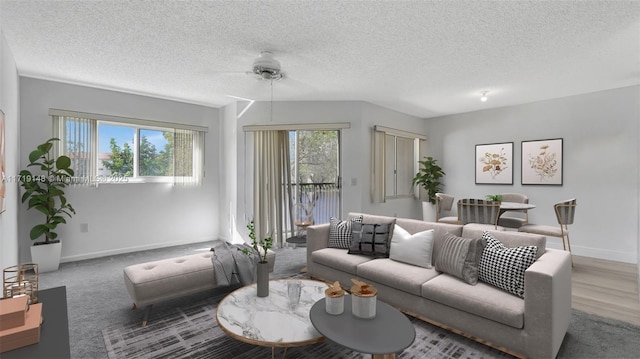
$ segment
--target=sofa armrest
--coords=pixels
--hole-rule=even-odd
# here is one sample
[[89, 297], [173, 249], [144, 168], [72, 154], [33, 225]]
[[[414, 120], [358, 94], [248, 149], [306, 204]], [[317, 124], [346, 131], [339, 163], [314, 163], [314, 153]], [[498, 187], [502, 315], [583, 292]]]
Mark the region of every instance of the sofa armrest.
[[329, 223], [320, 224], [314, 225], [307, 227], [307, 269], [310, 273], [309, 267], [313, 265], [311, 260], [311, 256], [312, 252], [320, 249], [327, 248], [329, 243]]
[[533, 358], [555, 358], [568, 328], [572, 309], [572, 270], [570, 253], [563, 250], [547, 249], [545, 253], [528, 268], [525, 273], [525, 311], [524, 315], [525, 331], [530, 338], [527, 342], [527, 352]]

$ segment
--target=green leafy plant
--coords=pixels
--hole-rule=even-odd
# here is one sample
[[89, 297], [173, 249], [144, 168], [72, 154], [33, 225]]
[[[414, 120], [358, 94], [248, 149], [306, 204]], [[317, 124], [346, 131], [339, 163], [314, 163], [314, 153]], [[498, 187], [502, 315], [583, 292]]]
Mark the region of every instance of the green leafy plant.
[[65, 216], [69, 218], [76, 213], [72, 205], [68, 203], [63, 189], [71, 182], [74, 172], [70, 167], [71, 163], [70, 158], [64, 155], [54, 158], [51, 152], [55, 141], [59, 141], [59, 138], [52, 138], [41, 144], [29, 154], [29, 163], [27, 167], [35, 167], [40, 171], [33, 173], [27, 169], [20, 171], [20, 185], [26, 190], [21, 199], [22, 203], [28, 202], [28, 209], [35, 209], [45, 215], [45, 222], [34, 226], [30, 231], [30, 240], [35, 240], [45, 235], [45, 244], [57, 242], [57, 235], [55, 231], [58, 225], [66, 223]]
[[[262, 240], [257, 240], [256, 238], [254, 222], [252, 219], [247, 225], [247, 229], [249, 229], [249, 238], [252, 240], [251, 245], [256, 253], [258, 254], [259, 262], [263, 263], [267, 263], [267, 252], [273, 245], [273, 241], [271, 237], [268, 237]], [[251, 255], [252, 254], [247, 248], [243, 248], [243, 253], [247, 255]], [[263, 248], [263, 251], [260, 250], [260, 247]]]
[[427, 191], [428, 197], [428, 202], [435, 204], [436, 202], [436, 193], [440, 192], [443, 185], [439, 180], [441, 178], [445, 175], [441, 167], [436, 162], [438, 161], [430, 157], [425, 157], [425, 160], [419, 161], [420, 167], [419, 171], [413, 179], [413, 185], [419, 185]]
[[484, 197], [488, 200], [497, 202], [501, 202], [502, 200], [502, 195], [498, 194], [494, 194], [492, 195], [487, 195]]

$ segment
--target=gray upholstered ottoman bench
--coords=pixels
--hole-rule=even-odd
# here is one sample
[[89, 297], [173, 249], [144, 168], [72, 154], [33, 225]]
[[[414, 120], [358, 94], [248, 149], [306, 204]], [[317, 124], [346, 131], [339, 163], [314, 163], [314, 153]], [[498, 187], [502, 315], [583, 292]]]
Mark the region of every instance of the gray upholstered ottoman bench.
[[[164, 301], [203, 291], [217, 287], [212, 258], [213, 253], [211, 251], [202, 253], [132, 265], [124, 268], [124, 282], [130, 296], [134, 302], [133, 309], [146, 306], [142, 326], [146, 326], [152, 305]], [[270, 271], [273, 271], [275, 260], [275, 252], [268, 250], [267, 259], [270, 264]]]

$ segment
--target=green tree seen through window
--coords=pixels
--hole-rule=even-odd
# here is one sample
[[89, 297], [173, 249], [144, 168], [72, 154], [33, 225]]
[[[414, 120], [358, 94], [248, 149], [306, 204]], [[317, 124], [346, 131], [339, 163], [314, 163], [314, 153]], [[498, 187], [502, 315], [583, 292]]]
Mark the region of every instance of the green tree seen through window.
[[103, 162], [104, 167], [110, 171], [112, 175], [120, 175], [126, 177], [133, 177], [133, 152], [130, 145], [127, 143], [123, 144], [122, 148], [118, 145], [115, 138], [110, 138], [110, 146], [111, 152], [109, 160]]

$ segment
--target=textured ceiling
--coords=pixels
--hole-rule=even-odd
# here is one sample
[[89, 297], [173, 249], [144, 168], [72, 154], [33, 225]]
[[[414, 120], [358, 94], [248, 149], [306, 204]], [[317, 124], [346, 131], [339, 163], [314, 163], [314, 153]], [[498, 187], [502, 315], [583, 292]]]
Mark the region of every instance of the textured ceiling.
[[[632, 85], [640, 84], [640, 1], [16, 1], [0, 0], [0, 26], [14, 56], [20, 75], [88, 85], [219, 107], [234, 100], [228, 95], [259, 100], [270, 100], [270, 84], [245, 74], [261, 50], [270, 50], [281, 63], [287, 78], [273, 83], [273, 100], [363, 100], [424, 118], [524, 103]], [[482, 103], [478, 99], [484, 90], [489, 91], [489, 101]]]

